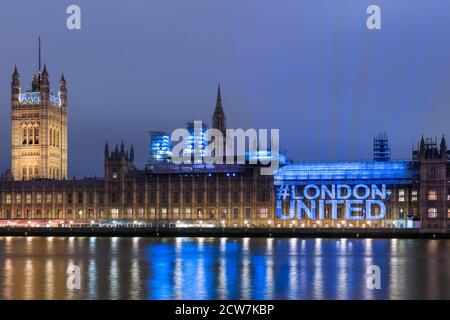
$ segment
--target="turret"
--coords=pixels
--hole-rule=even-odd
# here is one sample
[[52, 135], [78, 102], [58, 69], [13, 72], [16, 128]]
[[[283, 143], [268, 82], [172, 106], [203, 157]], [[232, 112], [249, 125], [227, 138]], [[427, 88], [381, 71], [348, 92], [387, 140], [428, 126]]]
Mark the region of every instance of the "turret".
[[105, 162], [109, 157], [109, 145], [107, 141], [106, 140], [104, 151]]
[[125, 155], [125, 149], [124, 142], [122, 141], [120, 149], [120, 155], [123, 156]]
[[17, 68], [15, 65], [14, 70], [12, 75], [11, 88], [11, 97], [12, 107], [18, 107], [19, 105], [20, 85], [20, 76], [18, 72]]
[[40, 77], [40, 88], [41, 102], [41, 106], [43, 103], [45, 107], [46, 102], [49, 98], [49, 92], [50, 94], [49, 85], [49, 81], [48, 72], [45, 64], [44, 67], [44, 68]]
[[446, 141], [444, 135], [442, 135], [440, 146], [440, 155], [442, 159], [446, 159], [446, 154], [447, 150], [446, 145]]
[[130, 148], [130, 162], [133, 163], [134, 163], [135, 157], [135, 155], [133, 143]]
[[419, 157], [422, 158], [420, 157], [424, 156], [425, 152], [425, 143], [423, 135], [422, 135], [419, 146]]
[[61, 107], [67, 107], [67, 92], [66, 81], [63, 73], [62, 72], [59, 84], [59, 96]]
[[122, 178], [127, 172], [135, 168], [133, 161], [134, 161], [134, 148], [132, 145], [129, 150], [125, 150], [125, 146], [123, 142], [122, 142], [120, 147], [116, 144], [114, 151], [112, 151], [110, 155], [109, 145], [106, 141], [104, 153], [105, 155], [105, 176], [107, 180], [112, 179]]

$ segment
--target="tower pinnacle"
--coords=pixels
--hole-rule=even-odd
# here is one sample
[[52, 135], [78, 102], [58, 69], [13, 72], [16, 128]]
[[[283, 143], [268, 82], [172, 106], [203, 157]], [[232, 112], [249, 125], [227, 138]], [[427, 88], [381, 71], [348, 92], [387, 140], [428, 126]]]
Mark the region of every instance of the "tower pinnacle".
[[220, 130], [225, 136], [226, 124], [225, 115], [223, 110], [221, 92], [221, 88], [219, 83], [218, 85], [216, 103], [216, 104], [212, 119], [213, 128]]

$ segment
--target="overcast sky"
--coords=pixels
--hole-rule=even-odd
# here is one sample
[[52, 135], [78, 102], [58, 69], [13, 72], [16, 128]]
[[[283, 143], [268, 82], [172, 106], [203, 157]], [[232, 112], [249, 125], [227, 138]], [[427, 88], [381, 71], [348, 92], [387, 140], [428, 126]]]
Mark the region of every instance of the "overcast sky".
[[[143, 166], [148, 156], [148, 130], [170, 131], [183, 126], [190, 120], [205, 120], [210, 126], [218, 80], [222, 85], [222, 95], [228, 128], [280, 128], [281, 145], [295, 161], [322, 161], [371, 159], [373, 135], [382, 130], [389, 134], [393, 159], [410, 159], [412, 145], [421, 135], [440, 136], [444, 133], [450, 138], [450, 0], [415, 1], [411, 0], [202, 0], [41, 1], [2, 0], [0, 7], [0, 171], [10, 167], [10, 82], [14, 64], [18, 66], [23, 87], [30, 86], [32, 74], [37, 70], [37, 35], [41, 33], [43, 44], [43, 60], [47, 63], [52, 87], [56, 90], [61, 71], [65, 72], [69, 93], [69, 175], [103, 175], [103, 148], [105, 141], [135, 143], [138, 166]], [[372, 31], [366, 28], [366, 9], [369, 4], [378, 4], [382, 11], [382, 30]], [[66, 25], [66, 9], [71, 3], [81, 6], [81, 30], [67, 30]]]

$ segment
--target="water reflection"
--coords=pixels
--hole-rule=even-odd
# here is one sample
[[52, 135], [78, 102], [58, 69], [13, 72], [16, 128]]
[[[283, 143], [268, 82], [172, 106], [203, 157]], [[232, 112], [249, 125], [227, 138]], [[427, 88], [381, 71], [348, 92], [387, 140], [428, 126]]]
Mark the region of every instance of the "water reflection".
[[[450, 240], [410, 240], [344, 239], [328, 239], [182, 238], [62, 238], [58, 237], [48, 238], [29, 237], [23, 238], [6, 237], [0, 239], [0, 299], [7, 299], [409, 299], [450, 299]], [[381, 290], [372, 290], [367, 287], [367, 269], [373, 265], [379, 266], [381, 273]], [[78, 266], [81, 274], [81, 290], [72, 290], [67, 287], [67, 266]]]

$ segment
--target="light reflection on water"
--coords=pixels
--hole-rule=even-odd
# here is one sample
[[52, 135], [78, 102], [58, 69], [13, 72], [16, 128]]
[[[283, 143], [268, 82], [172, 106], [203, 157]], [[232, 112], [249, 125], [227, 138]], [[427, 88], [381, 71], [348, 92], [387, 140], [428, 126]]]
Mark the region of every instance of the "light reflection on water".
[[[41, 238], [35, 237], [21, 238], [5, 237], [0, 239], [0, 299], [7, 299], [450, 299], [450, 240], [315, 239], [207, 238], [101, 238], [63, 237]], [[381, 269], [381, 290], [371, 290], [367, 288], [367, 267], [377, 264]], [[66, 287], [68, 265], [77, 265], [81, 271], [81, 290], [71, 290]]]

